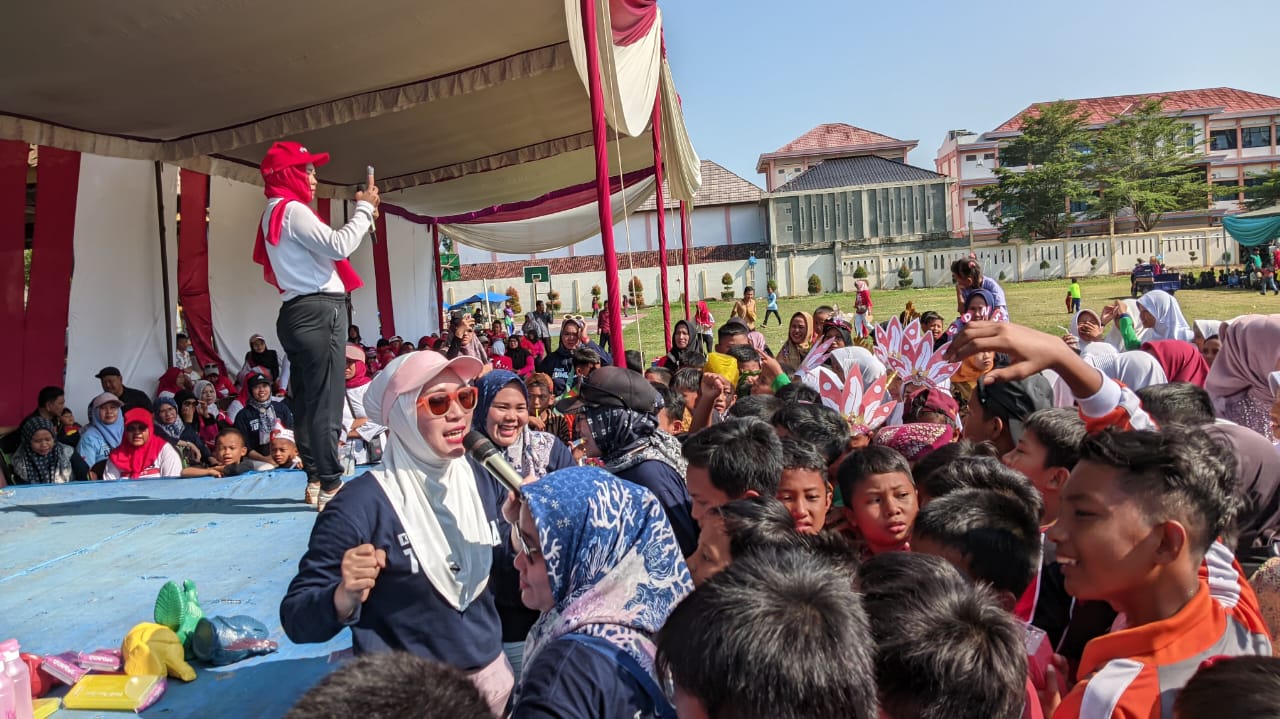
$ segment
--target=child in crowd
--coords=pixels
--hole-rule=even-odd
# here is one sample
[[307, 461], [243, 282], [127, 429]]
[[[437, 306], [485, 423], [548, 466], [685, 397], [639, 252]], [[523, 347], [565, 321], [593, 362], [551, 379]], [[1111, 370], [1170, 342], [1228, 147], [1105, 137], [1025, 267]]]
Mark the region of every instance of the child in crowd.
[[683, 395], [664, 384], [650, 381], [664, 404], [657, 412], [658, 426], [660, 430], [678, 438], [684, 435], [687, 421]]
[[982, 586], [969, 586], [953, 567], [937, 557], [911, 553], [894, 553], [870, 558], [859, 567], [857, 577], [875, 643], [875, 674], [881, 715], [885, 719], [952, 719], [961, 718], [1010, 719], [1042, 717], [1035, 695], [1028, 685], [1023, 633], [1016, 620], [1000, 607], [993, 593]]
[[1175, 719], [1222, 719], [1226, 717], [1248, 717], [1252, 719], [1280, 719], [1280, 658], [1251, 656], [1234, 658], [1216, 656], [1206, 659], [1178, 696], [1173, 706]]
[[244, 435], [237, 429], [229, 426], [218, 433], [214, 448], [212, 462], [222, 476], [236, 476], [247, 473], [273, 469], [274, 465], [248, 458], [249, 450], [245, 442]]
[[861, 541], [861, 554], [864, 559], [884, 552], [909, 550], [912, 527], [918, 511], [916, 490], [908, 462], [900, 453], [887, 447], [872, 445], [850, 456], [843, 461], [837, 472], [838, 484], [843, 498], [845, 519], [854, 531], [854, 539]]
[[1053, 390], [1049, 382], [1041, 374], [1034, 374], [1024, 379], [986, 384], [979, 378], [967, 403], [968, 412], [963, 421], [963, 437], [975, 442], [990, 441], [1004, 454], [1012, 451], [1021, 436], [1026, 418], [1037, 410], [1053, 408]]
[[646, 379], [653, 383], [660, 384], [666, 386], [670, 386], [672, 379], [672, 371], [664, 367], [648, 367], [643, 374]]
[[344, 664], [323, 678], [303, 696], [287, 715], [285, 719], [311, 719], [358, 716], [368, 719], [398, 719], [409, 715], [426, 719], [491, 719], [490, 709], [473, 682], [457, 668], [399, 651], [364, 655]]
[[676, 371], [672, 377], [671, 388], [682, 395], [686, 407], [691, 408], [696, 405], [702, 380], [702, 370], [687, 367]]
[[811, 442], [793, 437], [782, 439], [782, 471], [776, 496], [789, 511], [794, 522], [795, 529], [802, 534], [817, 534], [821, 532], [832, 504], [832, 489], [827, 479], [828, 461]]
[[276, 429], [273, 431], [270, 446], [270, 455], [273, 465], [280, 469], [302, 469], [302, 464], [298, 452], [293, 431], [285, 428], [281, 425], [277, 425]]
[[772, 424], [780, 437], [794, 437], [812, 444], [823, 457], [829, 467], [836, 465], [840, 457], [847, 451], [851, 437], [849, 423], [835, 410], [819, 402], [806, 404], [795, 402], [788, 402], [772, 417]]
[[995, 300], [996, 307], [1003, 309], [1007, 316], [1008, 308], [1002, 287], [993, 279], [984, 275], [981, 266], [974, 257], [956, 260], [952, 264], [951, 269], [956, 287], [957, 299], [957, 311], [962, 314], [966, 311], [970, 296], [978, 290], [985, 290], [991, 293]]
[[1070, 278], [1070, 282], [1067, 295], [1067, 312], [1074, 314], [1080, 311], [1082, 296], [1081, 287], [1078, 278]]
[[727, 420], [693, 434], [683, 444], [682, 453], [687, 462], [686, 482], [692, 503], [692, 518], [699, 522], [711, 510], [731, 500], [754, 496], [775, 496], [782, 471], [781, 444], [771, 425], [757, 419], [743, 418]]
[[1059, 517], [1047, 536], [1055, 542], [1067, 589], [1078, 600], [1098, 599], [1109, 602], [1122, 616], [1118, 628], [1087, 643], [1079, 669], [1080, 680], [1065, 698], [1054, 717], [1091, 717], [1098, 714], [1085, 706], [1108, 708], [1104, 715], [1150, 716], [1169, 703], [1206, 655], [1269, 655], [1272, 647], [1255, 602], [1241, 600], [1229, 608], [1215, 601], [1199, 572], [1205, 553], [1232, 519], [1239, 501], [1232, 495], [1234, 464], [1228, 453], [1202, 433], [1175, 427], [1158, 432], [1106, 430], [1088, 437], [1081, 446], [1081, 458], [1063, 490]]
[[573, 380], [567, 390], [576, 391], [584, 380], [603, 364], [599, 354], [590, 348], [586, 347], [578, 347], [573, 352], [572, 361], [575, 374]]
[[846, 570], [829, 560], [801, 550], [771, 550], [738, 559], [691, 594], [673, 610], [657, 637], [657, 666], [660, 674], [670, 675], [674, 688], [674, 703], [680, 716], [731, 717], [738, 719], [810, 719], [819, 717], [876, 718], [877, 712], [871, 641], [861, 601]]
[[57, 440], [59, 442], [73, 447], [77, 446], [79, 440], [82, 427], [76, 420], [74, 413], [70, 408], [64, 408], [60, 416]]
[[773, 497], [755, 496], [728, 502], [712, 510], [701, 524], [697, 547], [686, 560], [696, 587], [728, 566], [734, 559], [743, 557], [757, 550], [772, 547], [804, 547], [804, 536], [797, 532], [790, 511], [779, 501]]
[[773, 417], [787, 404], [774, 395], [770, 394], [754, 394], [737, 399], [729, 411], [727, 416], [736, 418], [751, 417], [767, 422], [771, 422]]

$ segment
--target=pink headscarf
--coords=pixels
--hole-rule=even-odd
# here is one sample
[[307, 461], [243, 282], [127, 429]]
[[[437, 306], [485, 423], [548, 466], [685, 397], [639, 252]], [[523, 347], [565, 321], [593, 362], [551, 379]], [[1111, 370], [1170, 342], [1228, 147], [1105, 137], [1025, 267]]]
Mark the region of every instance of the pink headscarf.
[[748, 333], [748, 340], [751, 346], [758, 352], [763, 355], [765, 353], [767, 341], [765, 337], [761, 332], [754, 330]]
[[950, 443], [954, 437], [954, 429], [948, 425], [928, 423], [910, 423], [908, 424], [884, 427], [876, 431], [873, 440], [875, 444], [888, 447], [898, 451], [913, 465], [929, 454]]
[[1204, 387], [1215, 401], [1246, 393], [1256, 403], [1269, 407], [1275, 401], [1269, 382], [1270, 373], [1280, 369], [1280, 314], [1242, 316], [1224, 327], [1220, 334], [1222, 348], [1207, 376]]
[[1141, 348], [1155, 357], [1164, 371], [1168, 382], [1187, 382], [1203, 387], [1209, 368], [1200, 351], [1191, 343], [1179, 340], [1156, 340], [1144, 343]]

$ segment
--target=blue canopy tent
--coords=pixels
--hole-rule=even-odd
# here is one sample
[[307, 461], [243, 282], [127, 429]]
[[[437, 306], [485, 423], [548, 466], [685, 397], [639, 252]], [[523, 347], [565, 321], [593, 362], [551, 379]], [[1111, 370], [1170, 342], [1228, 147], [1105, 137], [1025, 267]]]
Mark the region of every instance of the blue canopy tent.
[[450, 305], [445, 306], [448, 311], [479, 302], [499, 303], [508, 301], [510, 297], [504, 294], [493, 292], [485, 292], [476, 294], [463, 299]]
[[1280, 204], [1272, 207], [1223, 218], [1223, 226], [1232, 237], [1243, 247], [1251, 247], [1264, 246], [1280, 237]]

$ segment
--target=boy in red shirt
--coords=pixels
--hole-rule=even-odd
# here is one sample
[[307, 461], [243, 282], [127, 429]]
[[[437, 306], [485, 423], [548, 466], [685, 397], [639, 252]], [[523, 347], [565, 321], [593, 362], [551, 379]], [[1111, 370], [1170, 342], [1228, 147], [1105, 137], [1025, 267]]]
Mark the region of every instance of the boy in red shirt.
[[1233, 497], [1234, 465], [1228, 453], [1201, 433], [1174, 427], [1160, 432], [1107, 430], [1085, 439], [1080, 460], [1063, 490], [1060, 517], [1048, 534], [1055, 543], [1068, 592], [1080, 600], [1105, 600], [1126, 617], [1127, 627], [1096, 638], [1087, 644], [1079, 669], [1080, 680], [1054, 713], [1054, 717], [1129, 717], [1170, 716], [1177, 693], [1204, 660], [1212, 656], [1269, 655], [1271, 648], [1264, 622], [1248, 601], [1228, 608], [1215, 601], [1200, 573], [1202, 559], [1235, 511], [1237, 500]]

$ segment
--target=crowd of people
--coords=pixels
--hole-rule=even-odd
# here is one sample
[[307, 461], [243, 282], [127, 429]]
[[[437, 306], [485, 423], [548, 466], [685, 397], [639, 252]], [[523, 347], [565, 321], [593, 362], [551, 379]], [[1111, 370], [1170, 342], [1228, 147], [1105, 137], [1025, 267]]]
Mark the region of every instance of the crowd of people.
[[[970, 257], [955, 263], [956, 306], [875, 319], [869, 290], [850, 316], [826, 305], [792, 315], [776, 351], [755, 328], [754, 296], [744, 296], [717, 327], [705, 305], [673, 327], [669, 351], [648, 365], [630, 351], [620, 367], [575, 314], [554, 318], [540, 302], [518, 331], [506, 317], [486, 328], [472, 315], [454, 314], [444, 335], [412, 343], [395, 336], [367, 346], [354, 325], [348, 335], [343, 450], [356, 476], [328, 498], [280, 609], [282, 627], [294, 642], [325, 642], [349, 627], [357, 660], [330, 675], [294, 708], [296, 716], [339, 715], [376, 698], [380, 706], [460, 717], [954, 717], [1259, 716], [1252, 706], [1280, 706], [1280, 659], [1269, 658], [1280, 621], [1280, 314], [1188, 323], [1174, 297], [1157, 289], [1134, 301], [1075, 309], [1068, 333], [1055, 337], [1018, 325], [1001, 287]], [[108, 366], [84, 427], [65, 415], [61, 390], [47, 387], [17, 433], [13, 474], [23, 482], [230, 474], [298, 464], [289, 442], [288, 360], [256, 336], [236, 377], [188, 361], [165, 375], [153, 401]], [[474, 429], [493, 443], [524, 482], [516, 493], [464, 451], [463, 438]]]

